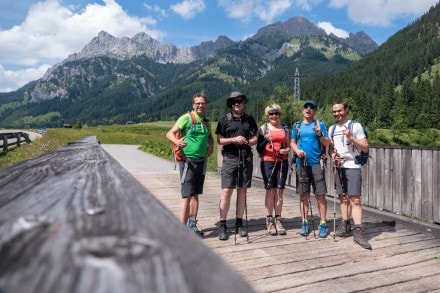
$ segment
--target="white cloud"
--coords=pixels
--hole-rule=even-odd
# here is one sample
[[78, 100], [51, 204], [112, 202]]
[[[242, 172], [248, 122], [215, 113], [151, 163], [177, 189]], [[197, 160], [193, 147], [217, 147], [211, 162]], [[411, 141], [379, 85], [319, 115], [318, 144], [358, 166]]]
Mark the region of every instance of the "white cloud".
[[263, 21], [267, 23], [268, 23], [272, 22], [275, 18], [281, 15], [293, 5], [292, 0], [273, 0], [271, 1], [263, 1], [259, 3], [257, 3], [257, 5], [255, 9], [255, 14]]
[[349, 33], [346, 31], [342, 29], [335, 28], [330, 22], [319, 22], [316, 26], [324, 30], [328, 35], [332, 33], [336, 36], [342, 38], [347, 38], [349, 37]]
[[161, 40], [164, 34], [160, 31], [152, 29], [156, 21], [150, 17], [141, 18], [128, 16], [126, 12], [113, 0], [103, 0], [104, 5], [96, 4], [89, 4], [81, 10], [77, 12], [73, 6], [62, 6], [59, 0], [48, 0], [44, 2], [38, 2], [32, 5], [23, 23], [8, 30], [0, 30], [0, 66], [2, 66], [0, 74], [0, 92], [7, 88], [16, 89], [28, 82], [42, 77], [41, 69], [47, 67], [43, 64], [55, 64], [66, 58], [71, 54], [79, 51], [94, 37], [103, 30], [117, 37], [130, 37], [140, 32], [146, 32], [154, 38]]
[[185, 0], [181, 2], [176, 4], [175, 4], [170, 7], [175, 13], [180, 15], [182, 18], [186, 20], [194, 18], [197, 14], [203, 11], [206, 7], [204, 0]]
[[13, 91], [32, 80], [36, 80], [42, 77], [47, 70], [52, 65], [47, 64], [43, 64], [34, 68], [28, 68], [14, 71], [10, 70], [5, 70], [1, 64], [0, 67], [0, 92], [8, 92]]
[[255, 5], [255, 1], [249, 0], [237, 0], [239, 1], [231, 0], [219, 0], [217, 4], [225, 10], [228, 17], [234, 19], [238, 19], [242, 21], [248, 21], [252, 18]]
[[438, 0], [408, 0], [404, 1], [400, 0], [372, 0], [368, 1], [362, 0], [331, 0], [329, 6], [333, 8], [340, 8], [347, 7], [347, 13], [350, 19], [356, 23], [381, 26], [385, 27], [390, 26], [393, 21], [394, 20], [408, 16], [418, 16], [429, 10], [430, 7], [438, 3]]
[[149, 11], [150, 11], [154, 12], [158, 14], [162, 17], [167, 17], [167, 14], [165, 10], [161, 8], [157, 5], [151, 5], [144, 3], [143, 6]]
[[322, 2], [324, 0], [296, 0], [295, 3], [296, 1], [295, 5], [302, 9], [306, 11], [311, 11], [313, 6], [314, 6]]
[[284, 13], [294, 5], [294, 0], [219, 0], [218, 2], [220, 7], [221, 7], [225, 10], [228, 17], [233, 19], [237, 19], [246, 22], [250, 21], [252, 18], [256, 17], [262, 21], [267, 23], [271, 23], [274, 19]]

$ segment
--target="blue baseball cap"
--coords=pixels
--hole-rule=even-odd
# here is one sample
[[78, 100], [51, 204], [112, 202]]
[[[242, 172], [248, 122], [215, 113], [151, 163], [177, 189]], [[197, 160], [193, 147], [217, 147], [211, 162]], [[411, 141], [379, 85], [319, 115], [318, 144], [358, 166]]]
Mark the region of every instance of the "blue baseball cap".
[[305, 100], [304, 107], [307, 107], [305, 106], [310, 105], [314, 107], [316, 110], [317, 108], [317, 103], [315, 101], [311, 100], [307, 100], [306, 102]]

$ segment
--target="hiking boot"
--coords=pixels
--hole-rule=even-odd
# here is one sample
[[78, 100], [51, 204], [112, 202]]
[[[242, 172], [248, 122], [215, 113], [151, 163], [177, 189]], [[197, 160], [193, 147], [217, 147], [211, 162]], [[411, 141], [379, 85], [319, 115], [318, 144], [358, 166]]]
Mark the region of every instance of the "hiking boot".
[[277, 230], [275, 225], [273, 217], [266, 217], [266, 222], [267, 230], [269, 235], [275, 235], [277, 234]]
[[219, 228], [219, 236], [218, 234], [219, 240], [227, 240], [228, 238], [227, 230], [227, 226], [225, 225], [220, 225]]
[[363, 234], [363, 227], [361, 226], [357, 226], [354, 228], [353, 237], [353, 242], [357, 244], [362, 247], [362, 248], [371, 250], [372, 248]]
[[242, 222], [236, 222], [235, 225], [235, 233], [236, 233], [241, 237], [246, 237], [248, 233], [247, 232], [247, 231], [244, 226], [243, 228]]
[[345, 220], [342, 220], [338, 228], [335, 232], [335, 236], [340, 237], [348, 237], [352, 235], [352, 231], [351, 227], [350, 222], [349, 220], [343, 221]]
[[319, 237], [322, 238], [326, 238], [328, 234], [326, 223], [321, 223], [319, 226]]
[[286, 230], [283, 225], [282, 222], [281, 217], [276, 217], [275, 220], [276, 230], [279, 236], [280, 235], [286, 235]]
[[303, 222], [302, 225], [302, 227], [300, 231], [300, 235], [305, 236], [307, 236], [309, 233], [309, 227], [308, 222]]

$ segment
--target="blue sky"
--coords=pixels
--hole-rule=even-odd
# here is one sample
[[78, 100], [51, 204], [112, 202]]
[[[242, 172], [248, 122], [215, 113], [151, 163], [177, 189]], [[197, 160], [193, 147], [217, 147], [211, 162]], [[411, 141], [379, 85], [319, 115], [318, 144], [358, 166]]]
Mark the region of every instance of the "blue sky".
[[165, 43], [172, 43], [179, 47], [197, 45], [204, 41], [215, 41], [219, 35], [224, 35], [235, 41], [246, 39], [256, 33], [260, 27], [279, 21], [285, 21], [294, 16], [303, 16], [316, 25], [341, 37], [347, 37], [349, 33], [364, 32], [380, 45], [396, 32], [410, 24], [437, 4], [439, 0], [247, 0], [42, 0], [38, 1], [26, 0], [0, 0], [0, 10], [2, 14], [0, 21], [0, 93], [15, 90], [29, 82], [41, 78], [47, 69], [67, 58], [70, 54], [78, 52], [94, 37], [103, 30], [117, 37], [131, 37], [140, 32], [145, 32], [154, 38]]

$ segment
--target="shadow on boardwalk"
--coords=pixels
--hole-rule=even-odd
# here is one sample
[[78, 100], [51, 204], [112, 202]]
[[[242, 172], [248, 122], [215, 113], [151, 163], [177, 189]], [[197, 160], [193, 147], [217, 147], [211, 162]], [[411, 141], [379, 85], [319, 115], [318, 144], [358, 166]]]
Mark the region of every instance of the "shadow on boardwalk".
[[[362, 249], [352, 242], [352, 237], [342, 239], [329, 237], [322, 239], [313, 237], [313, 232], [306, 238], [298, 235], [300, 224], [298, 197], [292, 189], [286, 189], [285, 194], [283, 214], [287, 231], [287, 236], [267, 236], [265, 225], [264, 198], [265, 192], [261, 180], [253, 180], [253, 186], [248, 193], [248, 207], [249, 239], [237, 237], [235, 246], [232, 230], [235, 212], [235, 193], [231, 202], [228, 224], [231, 233], [228, 241], [219, 241], [217, 237], [218, 209], [220, 194], [220, 179], [217, 173], [208, 173], [205, 180], [204, 194], [200, 196], [199, 222], [206, 234], [201, 240], [217, 253], [250, 283], [258, 292], [354, 292], [358, 291], [379, 292], [426, 292], [440, 290], [440, 241], [428, 234], [419, 232], [402, 221], [394, 222], [392, 218], [376, 213], [364, 212], [364, 224], [366, 228], [366, 236], [373, 247], [372, 251]], [[177, 216], [180, 198], [180, 185], [177, 171], [174, 171], [174, 164], [166, 161], [158, 172], [131, 169], [128, 161], [119, 160], [118, 156], [108, 150], [136, 178], [170, 210]], [[334, 204], [333, 199], [328, 198], [328, 227], [333, 232], [333, 216]], [[318, 220], [316, 201], [312, 200], [316, 228]], [[143, 157], [147, 165], [151, 166], [150, 157]], [[133, 156], [139, 163], [143, 155]], [[337, 205], [336, 218], [340, 217]]]

